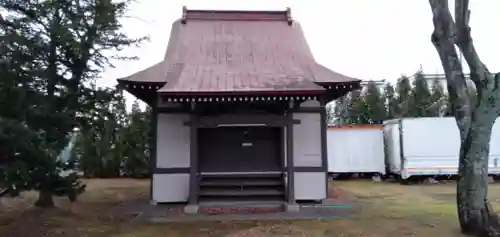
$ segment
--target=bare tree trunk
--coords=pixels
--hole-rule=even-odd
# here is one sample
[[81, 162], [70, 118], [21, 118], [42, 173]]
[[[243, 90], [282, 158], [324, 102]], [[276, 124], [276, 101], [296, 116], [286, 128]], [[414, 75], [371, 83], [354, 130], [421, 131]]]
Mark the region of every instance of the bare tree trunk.
[[54, 203], [52, 193], [49, 191], [44, 190], [40, 190], [39, 193], [38, 200], [35, 202], [35, 206], [39, 207], [48, 208], [54, 207]]
[[[488, 191], [488, 178], [489, 146], [493, 124], [500, 113], [500, 109], [495, 106], [500, 103], [500, 76], [491, 74], [480, 59], [474, 47], [470, 33], [469, 21], [470, 13], [468, 9], [468, 0], [455, 0], [455, 23], [451, 15], [447, 0], [429, 0], [433, 14], [434, 31], [432, 35], [432, 41], [440, 57], [446, 76], [452, 109], [460, 131], [461, 143], [458, 174], [460, 178], [457, 184], [457, 201], [459, 220], [462, 232], [482, 237], [495, 237], [500, 236], [500, 224], [498, 216], [494, 213], [487, 199]], [[471, 78], [477, 89], [477, 100], [474, 106], [471, 102], [471, 99], [461, 65], [454, 45], [457, 45], [466, 60], [471, 72]]]
[[486, 228], [496, 221], [489, 205], [487, 197], [488, 191], [488, 172], [489, 150], [489, 145], [492, 127], [496, 117], [489, 114], [478, 113], [472, 116], [468, 135], [461, 143], [459, 163], [459, 180], [457, 186], [457, 200], [459, 220], [462, 232], [468, 234], [477, 234], [480, 236], [498, 236], [485, 233]]

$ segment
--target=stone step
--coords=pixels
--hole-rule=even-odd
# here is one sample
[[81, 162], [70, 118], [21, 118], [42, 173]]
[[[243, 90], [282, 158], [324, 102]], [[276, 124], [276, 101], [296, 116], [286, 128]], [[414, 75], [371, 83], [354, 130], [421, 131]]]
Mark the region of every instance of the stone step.
[[254, 201], [231, 201], [227, 202], [215, 201], [210, 202], [200, 202], [199, 212], [203, 213], [216, 214], [242, 213], [271, 213], [282, 212], [285, 210], [284, 206], [284, 202], [268, 201], [262, 201], [258, 202]]

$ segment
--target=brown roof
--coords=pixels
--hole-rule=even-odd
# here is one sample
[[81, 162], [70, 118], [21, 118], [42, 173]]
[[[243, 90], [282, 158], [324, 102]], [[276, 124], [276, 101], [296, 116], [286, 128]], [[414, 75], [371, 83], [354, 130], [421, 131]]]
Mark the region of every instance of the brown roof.
[[166, 71], [167, 67], [165, 61], [161, 61], [148, 68], [144, 69], [129, 76], [124, 78], [120, 78], [117, 80], [122, 81], [145, 82], [155, 82], [162, 83], [166, 82]]
[[149, 68], [120, 80], [140, 82], [167, 82], [158, 92], [179, 94], [192, 93], [219, 93], [281, 91], [285, 92], [312, 91], [318, 91], [325, 90], [316, 83], [350, 82], [360, 81], [332, 71], [321, 65], [316, 63], [306, 41], [299, 23], [291, 20], [290, 11], [219, 11], [185, 10], [182, 18], [173, 24], [170, 39], [165, 57], [163, 61]]

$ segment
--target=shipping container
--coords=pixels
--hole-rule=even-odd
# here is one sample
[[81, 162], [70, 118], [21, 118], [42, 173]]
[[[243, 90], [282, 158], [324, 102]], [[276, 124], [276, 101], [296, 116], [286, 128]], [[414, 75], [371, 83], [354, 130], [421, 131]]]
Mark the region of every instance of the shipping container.
[[328, 169], [329, 173], [371, 173], [386, 174], [384, 159], [384, 148], [383, 125], [346, 125], [344, 126], [329, 126], [327, 134]]
[[[408, 118], [388, 120], [384, 122], [384, 134], [386, 161], [388, 172], [394, 174], [400, 175], [403, 180], [413, 176], [421, 176], [456, 175], [458, 171], [458, 160], [460, 145], [460, 137], [458, 127], [453, 117], [427, 117], [423, 118]], [[500, 175], [500, 167], [498, 163], [500, 156], [500, 125], [498, 118], [494, 125], [490, 145], [489, 168], [489, 173], [493, 175]]]

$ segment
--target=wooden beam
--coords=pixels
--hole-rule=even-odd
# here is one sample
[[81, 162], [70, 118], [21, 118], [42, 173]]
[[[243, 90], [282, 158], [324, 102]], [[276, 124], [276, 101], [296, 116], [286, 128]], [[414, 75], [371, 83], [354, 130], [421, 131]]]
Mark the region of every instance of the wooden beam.
[[153, 201], [153, 194], [154, 170], [156, 169], [157, 165], [157, 138], [158, 116], [157, 109], [156, 107], [152, 107], [152, 111], [151, 128], [149, 140], [150, 154], [149, 166], [150, 180], [150, 200]]
[[293, 125], [294, 127], [293, 118], [293, 113], [289, 112], [287, 112], [286, 117], [288, 121], [286, 125], [286, 148], [287, 170], [287, 201], [290, 205], [295, 203], [294, 187], [294, 166], [293, 141], [294, 143], [293, 136]]
[[328, 195], [328, 161], [327, 140], [327, 119], [325, 105], [326, 107], [327, 100], [325, 97], [321, 97], [323, 98], [320, 98], [320, 105], [322, 109], [321, 108], [320, 117], [321, 121], [320, 122], [321, 130], [320, 128], [321, 134], [320, 133], [321, 139], [321, 150], [322, 164], [323, 170], [325, 173], [325, 179], [326, 179], [325, 183], [326, 195]]
[[[185, 124], [189, 126], [194, 126], [208, 128], [213, 128], [223, 126], [263, 126], [280, 127], [284, 127], [288, 124], [289, 120], [284, 116], [280, 115], [260, 114], [228, 114], [224, 115], [212, 116], [207, 116], [199, 117], [196, 123], [190, 122]], [[292, 122], [295, 124], [300, 124], [300, 120], [293, 120]]]

